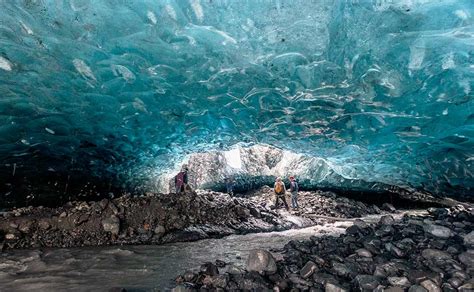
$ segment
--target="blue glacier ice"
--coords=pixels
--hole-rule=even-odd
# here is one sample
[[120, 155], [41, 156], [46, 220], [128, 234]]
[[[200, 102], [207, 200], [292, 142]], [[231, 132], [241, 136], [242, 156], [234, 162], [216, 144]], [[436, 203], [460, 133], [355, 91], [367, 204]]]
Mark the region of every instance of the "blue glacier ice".
[[142, 189], [153, 174], [170, 171], [186, 155], [197, 152], [230, 149], [235, 145], [266, 144], [312, 157], [323, 157], [342, 176], [355, 180], [413, 187], [448, 196], [468, 196], [474, 193], [474, 101], [472, 89], [474, 82], [474, 1], [470, 0], [252, 0], [13, 0], [0, 2], [0, 199], [7, 202], [20, 192], [31, 192], [39, 185], [65, 193], [78, 181], [129, 190]]

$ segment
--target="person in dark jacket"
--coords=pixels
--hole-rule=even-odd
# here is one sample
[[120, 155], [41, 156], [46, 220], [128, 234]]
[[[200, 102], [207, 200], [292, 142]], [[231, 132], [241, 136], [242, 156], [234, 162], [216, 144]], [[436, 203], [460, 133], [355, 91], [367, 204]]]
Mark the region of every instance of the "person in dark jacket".
[[232, 197], [233, 193], [234, 183], [233, 177], [226, 177], [224, 180], [225, 182], [227, 194], [231, 195]]
[[175, 176], [175, 182], [176, 194], [178, 194], [182, 193], [186, 190], [188, 183], [188, 168], [187, 166], [183, 166], [181, 171]]
[[299, 187], [294, 176], [291, 176], [289, 177], [290, 183], [291, 202], [293, 210], [294, 209], [298, 209], [299, 208], [298, 199], [298, 193]]

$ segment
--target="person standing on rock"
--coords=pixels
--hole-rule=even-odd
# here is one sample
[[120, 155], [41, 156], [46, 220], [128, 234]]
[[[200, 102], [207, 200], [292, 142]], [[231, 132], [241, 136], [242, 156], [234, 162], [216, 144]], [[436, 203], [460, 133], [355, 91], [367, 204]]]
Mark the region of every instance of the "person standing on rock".
[[298, 199], [298, 193], [299, 187], [294, 176], [291, 176], [289, 177], [290, 183], [291, 202], [293, 210], [294, 209], [298, 209], [299, 208]]
[[232, 197], [233, 193], [234, 181], [232, 177], [226, 177], [225, 180], [227, 194], [231, 195]]
[[188, 168], [185, 164], [182, 168], [182, 169], [175, 177], [175, 182], [176, 194], [180, 194], [184, 192], [185, 192], [186, 189], [188, 184]]
[[285, 206], [286, 210], [289, 210], [289, 207], [286, 201], [285, 195], [286, 193], [286, 189], [285, 185], [280, 177], [279, 176], [276, 180], [274, 187], [275, 197], [276, 197], [275, 204], [275, 208], [278, 208], [280, 199], [282, 200]]

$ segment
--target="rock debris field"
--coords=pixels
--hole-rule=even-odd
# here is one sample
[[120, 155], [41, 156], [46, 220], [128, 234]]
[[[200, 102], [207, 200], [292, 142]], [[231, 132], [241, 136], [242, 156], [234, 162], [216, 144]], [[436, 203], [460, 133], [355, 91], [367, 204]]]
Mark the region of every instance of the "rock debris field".
[[242, 290], [267, 291], [326, 291], [333, 292], [356, 291], [424, 292], [459, 291], [474, 291], [474, 211], [472, 207], [459, 205], [449, 208], [430, 208], [428, 216], [405, 216], [397, 222], [391, 215], [383, 215], [378, 223], [372, 224], [356, 219], [353, 225], [347, 228], [346, 232], [338, 237], [326, 236], [318, 237], [314, 236], [304, 241], [291, 241], [286, 244], [282, 253], [282, 259], [278, 260], [267, 250], [253, 250], [248, 259], [246, 269], [239, 268], [220, 262], [203, 264], [199, 273], [186, 272], [177, 277], [175, 291]]
[[[283, 208], [275, 209], [273, 196], [270, 188], [264, 188], [255, 196], [244, 198], [232, 197], [226, 194], [208, 191], [189, 192], [183, 195], [169, 194], [152, 194], [142, 197], [123, 196], [112, 200], [107, 199], [93, 202], [70, 202], [59, 208], [33, 207], [22, 208], [3, 213], [3, 219], [0, 223], [0, 244], [3, 249], [50, 247], [70, 247], [133, 244], [158, 244], [182, 241], [189, 241], [235, 234], [276, 231], [307, 227], [328, 221], [318, 215], [333, 217], [350, 218], [383, 212], [377, 206], [366, 204], [338, 196], [330, 192], [300, 192], [300, 210], [287, 212]], [[386, 204], [387, 211], [392, 209]]]

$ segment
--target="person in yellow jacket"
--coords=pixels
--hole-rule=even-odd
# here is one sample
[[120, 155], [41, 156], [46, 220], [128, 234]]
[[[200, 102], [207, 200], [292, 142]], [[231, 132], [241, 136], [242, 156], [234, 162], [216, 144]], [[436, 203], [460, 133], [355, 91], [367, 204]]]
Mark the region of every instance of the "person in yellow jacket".
[[289, 210], [289, 207], [286, 201], [285, 195], [286, 193], [286, 188], [284, 183], [280, 177], [279, 176], [276, 180], [274, 187], [275, 197], [276, 197], [275, 204], [275, 208], [278, 208], [280, 199], [282, 200], [286, 208], [286, 210]]

